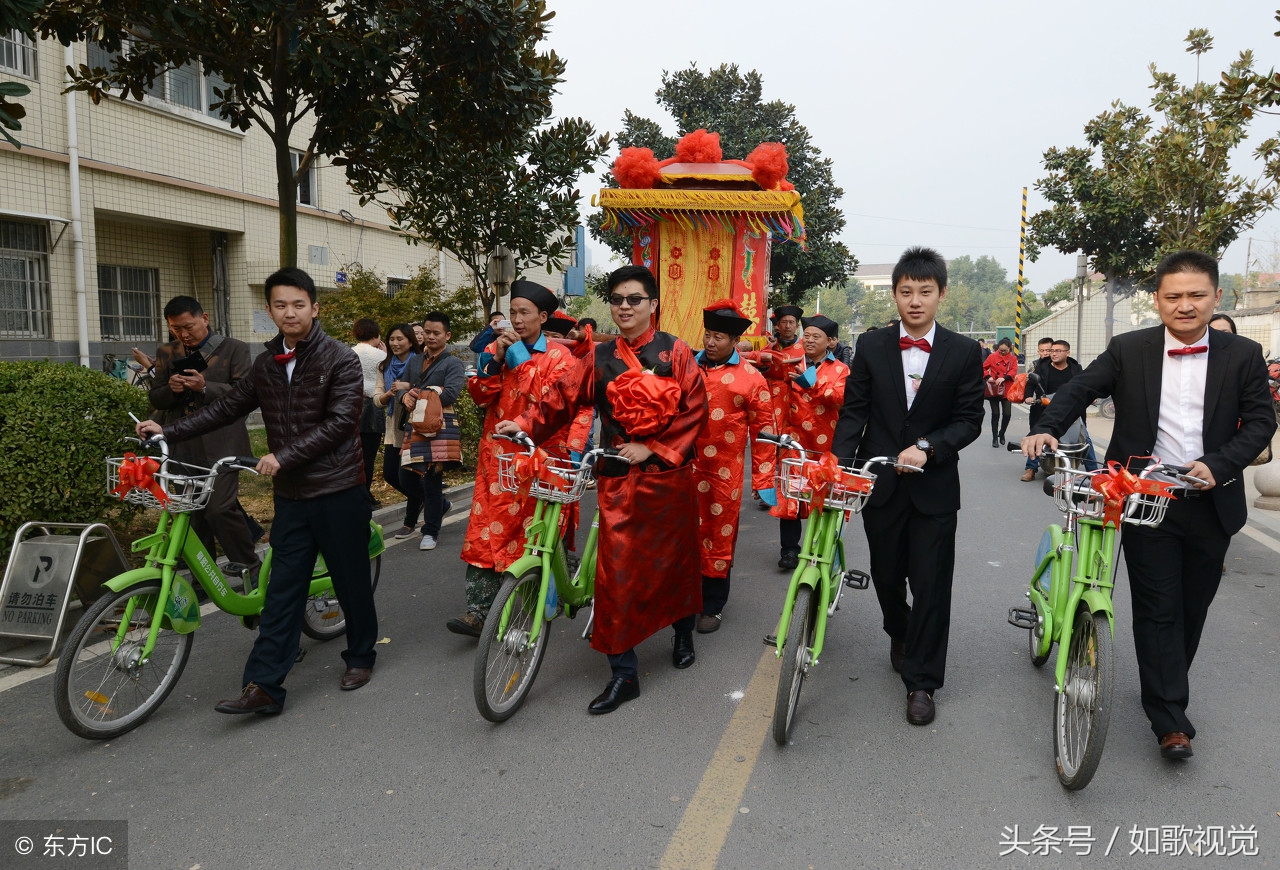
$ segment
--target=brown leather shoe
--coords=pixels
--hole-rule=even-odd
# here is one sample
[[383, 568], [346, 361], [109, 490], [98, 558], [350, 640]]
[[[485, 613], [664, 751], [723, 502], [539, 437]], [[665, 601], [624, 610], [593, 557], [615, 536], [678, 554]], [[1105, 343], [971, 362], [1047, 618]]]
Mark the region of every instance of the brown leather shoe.
[[905, 659], [905, 641], [891, 640], [890, 657], [891, 666], [894, 671], [900, 673]]
[[257, 713], [267, 715], [279, 714], [282, 710], [282, 704], [276, 702], [263, 690], [254, 683], [250, 683], [244, 686], [238, 698], [219, 701], [214, 709], [218, 712], [228, 714], [238, 714]]
[[1025, 470], [1020, 479], [1023, 482], [1033, 482], [1036, 478], [1036, 469], [1029, 468]]
[[1160, 752], [1163, 758], [1174, 760], [1184, 760], [1192, 757], [1193, 753], [1190, 739], [1185, 732], [1169, 732], [1160, 738]]
[[910, 724], [921, 726], [926, 725], [933, 721], [935, 714], [935, 705], [930, 694], [922, 690], [917, 690], [908, 693], [907, 718]]
[[720, 627], [722, 618], [720, 614], [701, 614], [697, 617], [696, 626], [697, 633], [708, 634], [717, 631]]
[[340, 687], [343, 690], [354, 690], [360, 688], [370, 681], [372, 673], [372, 668], [366, 668], [348, 667], [345, 672], [341, 680]]

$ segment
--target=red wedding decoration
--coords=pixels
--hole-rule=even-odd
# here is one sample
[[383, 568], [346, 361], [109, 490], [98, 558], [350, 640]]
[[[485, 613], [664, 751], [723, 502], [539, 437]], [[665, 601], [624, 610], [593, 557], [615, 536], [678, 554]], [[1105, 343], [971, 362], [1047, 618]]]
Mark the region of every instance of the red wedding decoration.
[[154, 478], [154, 474], [160, 469], [160, 463], [152, 457], [138, 457], [131, 452], [125, 454], [119, 468], [119, 484], [113, 489], [111, 494], [123, 499], [128, 492], [135, 488], [151, 492], [163, 506], [168, 502], [168, 496]]

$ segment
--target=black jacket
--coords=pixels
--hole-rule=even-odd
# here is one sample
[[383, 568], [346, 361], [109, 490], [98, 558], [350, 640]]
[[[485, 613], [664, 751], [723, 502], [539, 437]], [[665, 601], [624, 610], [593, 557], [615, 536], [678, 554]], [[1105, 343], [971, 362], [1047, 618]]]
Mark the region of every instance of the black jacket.
[[237, 382], [233, 391], [197, 413], [164, 427], [168, 440], [181, 440], [217, 428], [261, 407], [269, 448], [282, 467], [273, 482], [276, 495], [291, 499], [304, 499], [340, 492], [365, 483], [359, 428], [363, 399], [363, 371], [358, 357], [349, 346], [325, 334], [316, 320], [308, 336], [298, 342], [292, 378], [287, 380], [285, 366], [273, 358], [284, 351], [282, 333], [266, 343], [266, 350], [255, 358], [250, 376]]
[[908, 412], [897, 326], [864, 333], [858, 340], [831, 449], [842, 460], [884, 455], [895, 456], [922, 437], [928, 439], [935, 450], [922, 473], [897, 474], [892, 467], [879, 466], [876, 485], [869, 502], [872, 507], [885, 503], [897, 485], [909, 487], [913, 504], [924, 514], [940, 514], [960, 509], [958, 452], [979, 436], [984, 415], [982, 361], [977, 342], [938, 326], [933, 347], [919, 389]]
[[[1267, 382], [1267, 368], [1259, 345], [1249, 339], [1210, 328], [1203, 428], [1204, 456], [1197, 458], [1209, 467], [1217, 484], [1210, 492], [1225, 532], [1233, 535], [1245, 524], [1247, 509], [1242, 471], [1267, 446], [1277, 427]], [[1031, 434], [1048, 433], [1056, 437], [1098, 397], [1112, 395], [1116, 410], [1114, 431], [1105, 457], [1139, 470], [1148, 460], [1129, 460], [1152, 455], [1158, 428], [1164, 347], [1164, 325], [1115, 336], [1106, 350], [1081, 374], [1059, 391]]]

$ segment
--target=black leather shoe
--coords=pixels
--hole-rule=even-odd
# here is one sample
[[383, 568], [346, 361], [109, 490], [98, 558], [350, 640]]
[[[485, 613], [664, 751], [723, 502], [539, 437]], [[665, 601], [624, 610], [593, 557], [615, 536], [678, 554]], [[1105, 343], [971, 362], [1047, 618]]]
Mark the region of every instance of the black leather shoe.
[[999, 444], [1002, 446], [1006, 445], [1006, 437], [1003, 433], [999, 437]]
[[593, 700], [588, 707], [588, 712], [595, 715], [606, 714], [616, 710], [621, 704], [639, 697], [640, 691], [638, 677], [613, 676], [606, 686], [604, 691]]
[[935, 714], [935, 705], [930, 694], [922, 690], [918, 690], [908, 693], [907, 718], [910, 724], [920, 726], [926, 725], [933, 721]]
[[1185, 732], [1171, 732], [1162, 736], [1160, 740], [1160, 753], [1165, 759], [1176, 760], [1184, 760], [1192, 757], [1193, 753], [1190, 740]]
[[999, 437], [993, 434], [992, 443], [992, 448], [998, 448], [1000, 445]]
[[693, 632], [676, 632], [674, 639], [674, 645], [672, 657], [673, 666], [678, 669], [684, 669], [690, 667], [695, 661], [695, 653], [693, 643]]
[[222, 700], [213, 708], [218, 712], [228, 714], [238, 714], [257, 713], [266, 715], [279, 714], [282, 710], [282, 705], [276, 702], [263, 690], [251, 681], [243, 688], [239, 697], [234, 699]]
[[794, 570], [798, 565], [798, 553], [783, 552], [780, 557], [778, 564], [779, 568], [786, 570]]
[[900, 673], [902, 669], [905, 658], [905, 641], [891, 640], [890, 659], [892, 669], [896, 672]]
[[340, 688], [347, 691], [357, 689], [368, 683], [371, 678], [372, 672], [372, 668], [366, 668], [348, 667], [345, 671], [340, 683]]

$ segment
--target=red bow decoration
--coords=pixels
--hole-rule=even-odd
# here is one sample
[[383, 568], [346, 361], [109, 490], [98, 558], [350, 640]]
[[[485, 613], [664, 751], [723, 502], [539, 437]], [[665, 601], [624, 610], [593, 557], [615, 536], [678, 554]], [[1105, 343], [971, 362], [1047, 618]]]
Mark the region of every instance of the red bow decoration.
[[286, 353], [275, 354], [274, 357], [275, 362], [284, 365], [293, 360], [296, 355], [296, 349], [291, 350]]
[[826, 497], [831, 493], [833, 487], [841, 478], [841, 470], [834, 454], [827, 453], [818, 461], [806, 466], [805, 477], [811, 489], [810, 505], [813, 513], [819, 513], [824, 506]]
[[583, 358], [594, 349], [593, 334], [592, 324], [588, 324], [582, 328], [583, 334], [579, 341], [573, 345], [571, 351], [574, 357], [579, 359]]
[[928, 340], [923, 338], [917, 339], [910, 338], [909, 336], [901, 336], [899, 340], [899, 345], [900, 349], [905, 350], [913, 347], [917, 347], [923, 350], [927, 353], [931, 352], [931, 346]]
[[535, 480], [562, 490], [567, 489], [567, 482], [547, 466], [548, 454], [541, 448], [535, 448], [532, 454], [517, 454], [512, 461], [513, 473], [518, 484], [517, 497], [522, 499], [527, 496]]
[[1102, 494], [1105, 500], [1104, 515], [1104, 526], [1113, 525], [1118, 529], [1122, 521], [1123, 510], [1126, 499], [1129, 495], [1140, 494], [1176, 498], [1173, 492], [1174, 483], [1140, 478], [1113, 460], [1107, 463], [1107, 471], [1100, 471], [1094, 474], [1091, 480], [1091, 485], [1094, 490]]
[[1195, 346], [1169, 349], [1166, 354], [1170, 357], [1174, 357], [1204, 353], [1208, 350], [1207, 346]]
[[638, 357], [622, 337], [615, 342], [620, 356], [629, 368], [606, 386], [606, 396], [612, 408], [612, 415], [631, 438], [654, 435], [663, 430], [677, 411], [681, 391], [674, 379], [662, 377], [642, 370]]
[[135, 488], [151, 492], [163, 506], [168, 502], [168, 495], [154, 478], [154, 474], [160, 469], [160, 463], [152, 457], [138, 457], [130, 452], [125, 454], [119, 468], [119, 485], [112, 490], [111, 494], [123, 499], [128, 492]]

